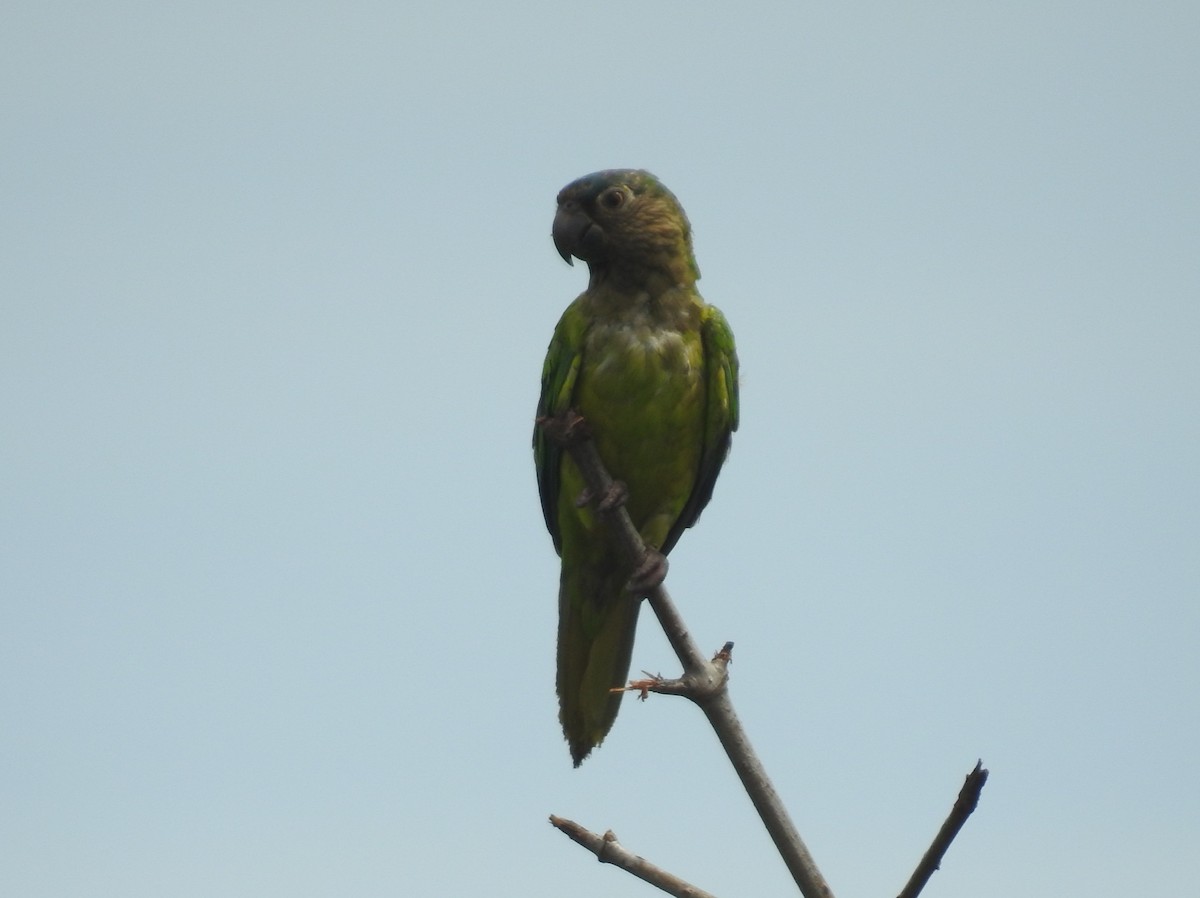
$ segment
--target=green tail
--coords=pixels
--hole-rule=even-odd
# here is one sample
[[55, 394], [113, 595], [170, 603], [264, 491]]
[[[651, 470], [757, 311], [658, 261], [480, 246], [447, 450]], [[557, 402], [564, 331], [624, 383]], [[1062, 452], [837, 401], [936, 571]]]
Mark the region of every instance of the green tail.
[[599, 745], [613, 726], [624, 693], [610, 691], [615, 687], [626, 686], [641, 598], [623, 590], [628, 576], [620, 565], [601, 565], [604, 574], [589, 566], [582, 570], [564, 565], [560, 584], [557, 683], [560, 706], [560, 718], [575, 766], [579, 766], [593, 748]]

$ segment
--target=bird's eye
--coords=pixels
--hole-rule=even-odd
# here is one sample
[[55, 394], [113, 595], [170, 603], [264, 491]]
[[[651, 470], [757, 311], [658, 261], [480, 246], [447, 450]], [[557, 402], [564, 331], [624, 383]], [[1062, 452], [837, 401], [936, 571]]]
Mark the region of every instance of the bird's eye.
[[602, 193], [599, 199], [601, 205], [606, 209], [611, 210], [615, 210], [619, 208], [625, 203], [626, 195], [620, 188], [613, 188]]

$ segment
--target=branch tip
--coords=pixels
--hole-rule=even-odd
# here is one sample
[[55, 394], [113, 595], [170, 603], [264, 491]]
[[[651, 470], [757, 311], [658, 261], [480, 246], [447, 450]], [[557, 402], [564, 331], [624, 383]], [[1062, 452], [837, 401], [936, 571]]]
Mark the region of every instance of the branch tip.
[[937, 871], [946, 852], [968, 818], [977, 807], [983, 787], [988, 777], [988, 771], [983, 768], [981, 758], [970, 773], [966, 776], [962, 787], [948, 816], [898, 898], [917, 898], [933, 874]]
[[550, 821], [569, 835], [572, 839], [595, 855], [598, 861], [616, 866], [669, 894], [681, 898], [713, 898], [715, 897], [649, 862], [622, 846], [614, 832], [610, 828], [602, 836], [592, 832], [571, 821], [551, 815]]

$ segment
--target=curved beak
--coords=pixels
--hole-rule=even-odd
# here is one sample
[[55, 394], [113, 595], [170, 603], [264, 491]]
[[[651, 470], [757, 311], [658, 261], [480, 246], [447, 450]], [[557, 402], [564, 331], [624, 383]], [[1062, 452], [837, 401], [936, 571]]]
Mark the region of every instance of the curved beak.
[[569, 264], [573, 264], [572, 256], [583, 258], [579, 251], [587, 233], [593, 224], [590, 219], [574, 201], [567, 201], [559, 206], [555, 216], [552, 228], [552, 235], [555, 247], [562, 258]]

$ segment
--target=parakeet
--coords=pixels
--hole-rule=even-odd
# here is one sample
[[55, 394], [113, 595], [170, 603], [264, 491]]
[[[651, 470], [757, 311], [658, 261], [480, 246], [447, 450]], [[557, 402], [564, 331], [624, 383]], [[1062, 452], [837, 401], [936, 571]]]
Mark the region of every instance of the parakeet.
[[[667, 554], [708, 503], [738, 423], [738, 363], [732, 333], [721, 311], [703, 301], [695, 286], [700, 274], [693, 254], [691, 226], [675, 195], [647, 171], [623, 169], [594, 172], [567, 185], [558, 195], [552, 234], [557, 251], [570, 264], [574, 255], [589, 265], [589, 286], [562, 314], [551, 341], [542, 374], [538, 419], [573, 409], [587, 421], [605, 467], [628, 488], [627, 510], [647, 545]], [[557, 665], [560, 718], [575, 767], [605, 738], [617, 715], [622, 693], [609, 691], [626, 683], [642, 595], [625, 591], [631, 574], [594, 507], [576, 503], [586, 485], [570, 456], [535, 426], [534, 453], [543, 515], [561, 560]]]

